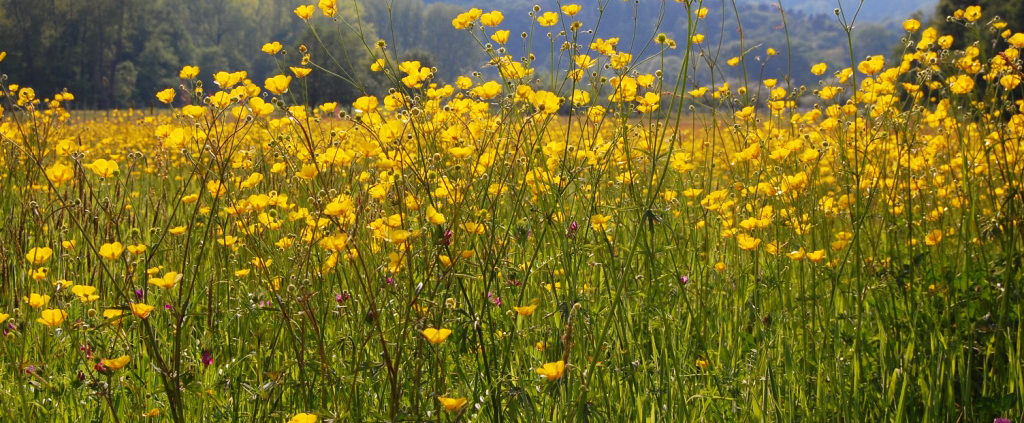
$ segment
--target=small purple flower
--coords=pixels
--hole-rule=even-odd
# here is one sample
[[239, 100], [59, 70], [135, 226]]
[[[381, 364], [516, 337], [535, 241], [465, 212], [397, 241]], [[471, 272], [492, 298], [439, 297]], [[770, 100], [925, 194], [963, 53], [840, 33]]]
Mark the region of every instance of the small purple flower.
[[394, 285], [395, 281], [393, 277], [387, 277], [385, 281], [386, 281], [386, 283], [390, 285]]
[[203, 350], [202, 355], [201, 353], [202, 358], [201, 359], [204, 366], [204, 367], [209, 366], [214, 363], [214, 361], [212, 353], [210, 350]]
[[566, 237], [571, 239], [575, 238], [577, 232], [579, 227], [577, 222], [573, 220], [566, 231]]
[[689, 279], [688, 275], [684, 275], [679, 278], [679, 283], [684, 286], [688, 284], [689, 280]]
[[502, 304], [502, 300], [496, 295], [492, 292], [488, 292], [487, 296], [488, 296], [489, 301], [496, 306], [501, 306]]
[[336, 295], [335, 299], [336, 301], [339, 305], [344, 302], [350, 299], [351, 298], [351, 294], [349, 292], [345, 291]]
[[451, 244], [451, 241], [453, 236], [453, 232], [451, 229], [447, 229], [444, 233], [441, 241], [442, 245], [443, 245], [447, 246]]
[[511, 279], [506, 283], [510, 286], [515, 286], [517, 287], [522, 285], [522, 282], [516, 279]]
[[174, 307], [170, 304], [165, 304], [164, 307], [165, 310], [170, 310]]
[[135, 292], [137, 299], [142, 300], [144, 296], [144, 291], [141, 289], [136, 289]]
[[29, 365], [24, 368], [26, 374], [32, 374], [36, 371], [36, 367], [33, 365]]
[[1011, 420], [1007, 418], [995, 418], [993, 422], [994, 423], [1011, 423]]

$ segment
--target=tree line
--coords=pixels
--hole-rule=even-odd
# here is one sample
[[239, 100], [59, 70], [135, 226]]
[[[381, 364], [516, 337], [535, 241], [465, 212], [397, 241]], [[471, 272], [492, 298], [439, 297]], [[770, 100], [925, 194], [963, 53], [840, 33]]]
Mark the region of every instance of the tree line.
[[[0, 67], [9, 82], [33, 87], [42, 95], [50, 95], [65, 89], [76, 95], [76, 107], [99, 109], [148, 106], [155, 103], [154, 92], [179, 85], [178, 71], [185, 65], [200, 66], [202, 79], [211, 84], [213, 72], [245, 70], [259, 84], [267, 76], [286, 71], [288, 66], [300, 66], [299, 45], [306, 44], [314, 62], [335, 73], [347, 73], [365, 83], [358, 88], [314, 72], [306, 85], [312, 99], [350, 100], [364, 90], [378, 89], [380, 84], [369, 71], [369, 55], [359, 38], [360, 34], [372, 43], [380, 38], [391, 40], [392, 28], [384, 25], [392, 15], [400, 28], [394, 28], [398, 46], [387, 47], [398, 57], [413, 57], [435, 63], [444, 62], [449, 74], [479, 66], [478, 46], [450, 25], [450, 19], [462, 9], [445, 3], [425, 5], [420, 1], [396, 1], [389, 9], [383, 1], [339, 2], [339, 19], [353, 21], [358, 14], [367, 24], [358, 29], [321, 17], [310, 21], [335, 60], [329, 60], [309, 29], [292, 12], [296, 4], [295, 0], [0, 0], [0, 50], [9, 54]], [[264, 42], [281, 41], [287, 54], [275, 58], [260, 51]]]
[[[384, 40], [392, 57], [417, 60], [438, 68], [437, 80], [448, 81], [482, 67], [487, 60], [476, 40], [451, 26], [451, 19], [470, 5], [505, 11], [506, 20], [501, 26], [516, 34], [531, 31], [533, 3], [545, 10], [555, 10], [555, 0], [339, 0], [339, 22], [322, 17], [311, 20], [315, 33], [291, 12], [297, 3], [293, 0], [0, 0], [0, 48], [9, 54], [0, 69], [9, 76], [8, 82], [32, 86], [41, 94], [51, 95], [64, 89], [76, 94], [76, 107], [99, 109], [148, 106], [155, 103], [154, 92], [180, 84], [177, 74], [182, 65], [199, 65], [207, 83], [214, 72], [246, 70], [255, 82], [299, 64], [298, 45], [307, 45], [314, 62], [335, 73], [348, 75], [359, 84], [346, 83], [323, 72], [315, 72], [304, 82], [311, 102], [351, 100], [365, 92], [380, 93], [387, 85], [367, 68], [370, 60], [364, 41]], [[813, 86], [818, 78], [809, 73], [810, 64], [825, 61], [833, 68], [850, 66], [845, 35], [832, 13], [786, 12], [785, 32], [780, 11], [767, 5], [738, 3], [738, 13], [713, 6], [704, 23], [706, 59], [718, 61], [717, 75], [697, 68], [694, 73], [698, 84], [739, 78], [787, 78], [793, 86]], [[656, 2], [603, 1], [603, 14], [589, 6], [577, 17], [604, 37], [621, 37], [625, 44], [642, 51], [656, 28], [684, 44], [687, 20], [682, 7], [671, 1], [663, 12]], [[854, 32], [855, 56], [892, 53], [902, 34], [899, 17], [885, 23], [861, 22]], [[1024, 20], [1024, 0], [941, 0], [935, 16], [945, 16], [971, 3], [981, 3], [988, 17], [997, 14], [1012, 24]], [[533, 47], [513, 39], [507, 53], [517, 57], [536, 52], [539, 72], [549, 68], [549, 48], [543, 29], [535, 28]], [[281, 41], [288, 55], [272, 57], [260, 51], [263, 43]], [[682, 63], [679, 49], [670, 52], [664, 66], [670, 79]], [[720, 66], [728, 59], [750, 48], [745, 67]], [[963, 39], [965, 29], [936, 18], [933, 23]], [[780, 54], [770, 58], [762, 53], [769, 46]], [[641, 64], [642, 71], [653, 71], [654, 62]], [[358, 20], [364, 25], [345, 25]]]

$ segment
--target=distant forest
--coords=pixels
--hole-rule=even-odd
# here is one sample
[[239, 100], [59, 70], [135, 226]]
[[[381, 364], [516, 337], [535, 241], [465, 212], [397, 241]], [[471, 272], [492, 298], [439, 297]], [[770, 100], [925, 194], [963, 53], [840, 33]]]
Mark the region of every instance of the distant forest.
[[[299, 63], [298, 45], [308, 45], [313, 62], [335, 72], [339, 66], [360, 82], [357, 87], [316, 70], [306, 81], [311, 102], [348, 101], [365, 92], [378, 94], [384, 85], [368, 68], [371, 59], [357, 33], [362, 32], [368, 44], [384, 39], [393, 58], [418, 60], [438, 68], [437, 79], [443, 82], [484, 67], [487, 61], [480, 44], [464, 31], [452, 28], [451, 19], [470, 5], [506, 12], [502, 27], [516, 34], [533, 31], [532, 46], [516, 39], [509, 42], [509, 54], [519, 57], [531, 52], [537, 55], [536, 66], [541, 77], [550, 61], [549, 52], [559, 50], [546, 39], [547, 28], [536, 27], [530, 14], [536, 3], [544, 10], [556, 10], [555, 0], [451, 0], [454, 4], [428, 0], [338, 0], [340, 23], [321, 16], [311, 20], [328, 51], [323, 51], [312, 32], [291, 12], [299, 3], [294, 0], [0, 0], [0, 49], [9, 53], [0, 70], [9, 76], [7, 82], [32, 86], [42, 95], [50, 95], [65, 88], [76, 95], [78, 108], [147, 107], [155, 103], [155, 91], [180, 84], [177, 73], [183, 65], [198, 65], [207, 80], [213, 72], [246, 70], [255, 82]], [[704, 59], [721, 63], [747, 50], [746, 68], [721, 66], [715, 80], [753, 78], [790, 76], [792, 86], [816, 84], [817, 78], [809, 74], [811, 64], [826, 61], [832, 68], [849, 66], [850, 57], [844, 32], [830, 8], [811, 14], [806, 6], [784, 13], [766, 3], [741, 3], [735, 12], [729, 2], [705, 2], [710, 12], [700, 28], [708, 54]], [[639, 1], [603, 0], [580, 2], [586, 5], [577, 18], [600, 37], [621, 37], [620, 49], [631, 48], [639, 60], [658, 52], [650, 40], [661, 31], [685, 45], [687, 18], [683, 6], [673, 1]], [[881, 22], [859, 21], [852, 35], [857, 60], [869, 54], [893, 54], [903, 34], [897, 18]], [[277, 40], [286, 46], [280, 69], [274, 58], [261, 52], [262, 44]], [[682, 64], [680, 49], [675, 49], [664, 62], [669, 78]], [[661, 65], [660, 61], [640, 62], [641, 71], [652, 71]], [[712, 76], [697, 68], [696, 83], [707, 84]], [[770, 46], [780, 53], [769, 59], [763, 52]]]

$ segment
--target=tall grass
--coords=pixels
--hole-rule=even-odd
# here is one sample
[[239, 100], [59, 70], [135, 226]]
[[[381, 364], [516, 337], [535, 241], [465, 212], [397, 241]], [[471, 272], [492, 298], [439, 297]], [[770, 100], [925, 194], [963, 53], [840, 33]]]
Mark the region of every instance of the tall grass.
[[[662, 12], [689, 16], [685, 39], [671, 40], [658, 28], [616, 41], [600, 38], [601, 2], [596, 22], [578, 22], [573, 9], [533, 10], [534, 27], [502, 41], [499, 16], [473, 9], [453, 19], [491, 58], [481, 71], [455, 81], [438, 81], [422, 63], [403, 62], [384, 40], [362, 39], [392, 87], [387, 96], [366, 94], [351, 105], [303, 105], [303, 69], [330, 73], [339, 59], [302, 46], [279, 59], [281, 74], [258, 85], [242, 73], [213, 75], [219, 86], [204, 85], [189, 68], [182, 71], [182, 85], [158, 96], [171, 105], [168, 113], [113, 112], [75, 120], [65, 109], [70, 93], [47, 98], [3, 81], [0, 261], [0, 359], [0, 419], [7, 421], [282, 421], [804, 421], [982, 421], [1024, 417], [1021, 330], [1021, 138], [1024, 122], [1020, 104], [1020, 35], [970, 9], [952, 19], [976, 30], [980, 40], [956, 51], [936, 31], [909, 20], [902, 58], [851, 58], [848, 69], [823, 70], [819, 87], [792, 87], [786, 80], [732, 79], [699, 34], [712, 29], [699, 2], [664, 2]], [[325, 1], [294, 11], [307, 22], [331, 15], [340, 29], [361, 33], [362, 24], [339, 16]], [[683, 67], [641, 75], [639, 64], [658, 63], [678, 51]], [[736, 57], [735, 63], [775, 54], [757, 47]], [[510, 43], [523, 43], [525, 57], [507, 56]], [[855, 17], [839, 16], [839, 23], [851, 35]]]

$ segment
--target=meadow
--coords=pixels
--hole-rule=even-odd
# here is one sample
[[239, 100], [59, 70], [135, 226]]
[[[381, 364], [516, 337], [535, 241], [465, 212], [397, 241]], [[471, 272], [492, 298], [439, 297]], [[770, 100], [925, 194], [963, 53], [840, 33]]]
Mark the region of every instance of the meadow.
[[[694, 73], [771, 57], [786, 46], [756, 46], [735, 57], [716, 60], [704, 42], [706, 7], [698, 1], [671, 1], [664, 9], [689, 16], [686, 40], [657, 34], [638, 42], [601, 38], [576, 17], [581, 5], [533, 11], [535, 27], [523, 37], [501, 29], [502, 13], [472, 9], [452, 18], [491, 58], [479, 71], [447, 82], [434, 79], [435, 69], [396, 58], [386, 40], [363, 39], [374, 61], [362, 64], [392, 82], [387, 94], [365, 95], [350, 103], [305, 104], [304, 77], [329, 70], [333, 57], [315, 46], [284, 46], [269, 39], [262, 52], [278, 59], [280, 74], [254, 82], [245, 71], [182, 67], [179, 85], [154, 94], [158, 110], [72, 111], [74, 92], [38, 93], [16, 81], [0, 80], [0, 421], [92, 422], [167, 421], [552, 421], [805, 421], [982, 422], [1024, 419], [1022, 256], [1024, 241], [1022, 48], [1024, 32], [971, 6], [951, 16], [976, 38], [958, 41], [912, 19], [905, 21], [906, 43], [896, 56], [851, 57], [847, 68], [814, 64], [819, 86], [792, 86], [784, 79], [695, 80]], [[331, 19], [343, 5], [327, 0], [294, 9], [297, 20]], [[546, 70], [505, 52], [510, 42], [553, 54]], [[683, 68], [642, 74], [639, 63], [659, 63], [670, 49], [684, 52]]]

